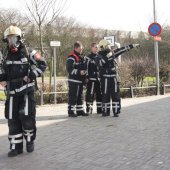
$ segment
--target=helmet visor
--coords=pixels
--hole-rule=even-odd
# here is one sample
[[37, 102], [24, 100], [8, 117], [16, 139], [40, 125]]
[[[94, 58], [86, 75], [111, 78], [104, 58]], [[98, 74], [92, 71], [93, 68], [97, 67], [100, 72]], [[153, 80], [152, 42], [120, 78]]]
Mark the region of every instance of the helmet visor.
[[9, 45], [9, 47], [17, 47], [18, 37], [15, 35], [11, 35], [7, 37], [7, 41]]

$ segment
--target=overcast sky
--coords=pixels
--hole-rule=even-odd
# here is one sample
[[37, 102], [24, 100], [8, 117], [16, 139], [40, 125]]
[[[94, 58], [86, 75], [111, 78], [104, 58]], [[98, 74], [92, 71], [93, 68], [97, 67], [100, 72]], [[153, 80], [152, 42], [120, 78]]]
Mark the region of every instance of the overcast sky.
[[[147, 31], [149, 24], [153, 22], [153, 0], [98, 0], [67, 0], [69, 1], [67, 9], [64, 14], [65, 16], [70, 17], [74, 17], [78, 21], [82, 23], [90, 26], [103, 28], [108, 29], [122, 30], [135, 31]], [[170, 25], [170, 11], [169, 13], [170, 5], [170, 0], [155, 0], [157, 8], [157, 21], [162, 25]], [[16, 8], [21, 11], [23, 11], [22, 6], [19, 2], [23, 0], [0, 0], [0, 7], [7, 8]]]

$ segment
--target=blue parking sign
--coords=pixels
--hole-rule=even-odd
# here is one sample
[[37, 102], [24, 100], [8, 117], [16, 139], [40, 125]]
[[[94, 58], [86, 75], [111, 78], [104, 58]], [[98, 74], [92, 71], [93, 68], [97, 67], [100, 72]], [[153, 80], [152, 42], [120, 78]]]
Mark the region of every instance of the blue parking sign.
[[150, 24], [148, 28], [148, 31], [151, 36], [157, 36], [162, 32], [162, 28], [160, 24], [155, 22], [151, 24]]

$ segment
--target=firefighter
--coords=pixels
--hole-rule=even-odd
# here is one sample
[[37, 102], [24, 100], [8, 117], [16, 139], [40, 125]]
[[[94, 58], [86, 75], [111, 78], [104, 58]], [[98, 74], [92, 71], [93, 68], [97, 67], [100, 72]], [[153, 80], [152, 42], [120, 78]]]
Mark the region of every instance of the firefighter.
[[82, 56], [83, 46], [81, 42], [78, 41], [74, 43], [74, 51], [71, 52], [68, 57], [66, 63], [66, 67], [68, 74], [68, 83], [69, 87], [68, 98], [68, 116], [71, 117], [84, 116], [88, 116], [88, 113], [85, 113], [83, 107], [83, 86], [85, 82], [86, 70], [84, 58]]
[[8, 120], [8, 124], [9, 132], [8, 138], [10, 142], [10, 150], [7, 155], [10, 157], [18, 156], [16, 155], [23, 153], [23, 136], [26, 141], [26, 148], [27, 152], [34, 152], [34, 141], [36, 137], [36, 122], [35, 118], [36, 110], [34, 93], [35, 95], [35, 82], [36, 78], [42, 75], [46, 68], [46, 63], [42, 56], [34, 50], [29, 53], [26, 46], [23, 41], [21, 29], [14, 25], [11, 25], [5, 30], [4, 35], [4, 41], [7, 45], [7, 53], [4, 57], [3, 62], [0, 73], [0, 84], [6, 88], [7, 98], [5, 104], [5, 116]]
[[[106, 40], [101, 40], [99, 43], [99, 45], [100, 49], [99, 54], [101, 57], [98, 61], [99, 66], [101, 67], [100, 71], [101, 79], [102, 101], [102, 103], [103, 111], [102, 116], [109, 116], [111, 108], [112, 108], [113, 113], [114, 117], [118, 117], [118, 115], [120, 112], [121, 108], [120, 89], [118, 81], [116, 66], [115, 61], [116, 58], [123, 53], [124, 53], [130, 50], [135, 47], [139, 47], [139, 44], [131, 44], [124, 47], [119, 48], [112, 51], [111, 48], [110, 43]], [[110, 107], [110, 98], [112, 98], [112, 104]]]
[[97, 43], [92, 43], [91, 46], [91, 53], [87, 56], [85, 57], [87, 65], [87, 82], [86, 99], [86, 112], [90, 114], [92, 114], [93, 108], [94, 95], [96, 95], [96, 102], [97, 110], [97, 114], [102, 114], [102, 98], [100, 85], [99, 76], [99, 69], [97, 65], [95, 63], [95, 58], [98, 57], [98, 48]]

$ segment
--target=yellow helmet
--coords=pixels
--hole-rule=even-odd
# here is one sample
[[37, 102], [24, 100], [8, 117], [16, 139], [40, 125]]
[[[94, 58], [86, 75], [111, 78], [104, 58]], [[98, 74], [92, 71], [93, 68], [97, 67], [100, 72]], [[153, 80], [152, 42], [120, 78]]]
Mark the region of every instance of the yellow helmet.
[[20, 38], [22, 33], [20, 29], [21, 28], [19, 28], [16, 26], [10, 25], [12, 26], [10, 26], [5, 30], [4, 35], [4, 39], [8, 38], [7, 37], [7, 36], [12, 35], [20, 36]]
[[104, 49], [110, 49], [110, 44], [106, 39], [105, 41], [104, 39], [100, 41], [98, 45], [99, 45], [99, 48]]

